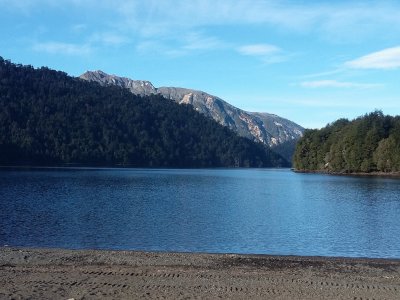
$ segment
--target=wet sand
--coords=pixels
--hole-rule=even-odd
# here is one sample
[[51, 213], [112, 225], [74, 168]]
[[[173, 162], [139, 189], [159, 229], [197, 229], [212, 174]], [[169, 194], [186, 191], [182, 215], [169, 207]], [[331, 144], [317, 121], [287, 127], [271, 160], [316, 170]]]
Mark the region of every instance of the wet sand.
[[159, 253], [124, 251], [106, 251], [11, 248], [0, 248], [0, 299], [219, 299], [350, 299], [354, 300], [381, 299], [400, 299], [400, 260], [304, 257], [282, 256], [215, 254]]

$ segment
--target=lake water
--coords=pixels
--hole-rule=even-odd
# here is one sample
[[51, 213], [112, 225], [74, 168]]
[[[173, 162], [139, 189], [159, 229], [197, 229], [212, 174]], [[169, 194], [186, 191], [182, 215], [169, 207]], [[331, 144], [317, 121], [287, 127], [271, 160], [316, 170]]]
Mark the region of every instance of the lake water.
[[289, 170], [267, 169], [160, 170], [154, 169], [37, 169], [33, 170], [0, 170], [0, 246], [54, 247], [80, 249], [88, 248], [169, 251], [300, 255], [400, 258], [400, 179], [348, 177], [311, 174], [296, 174]]

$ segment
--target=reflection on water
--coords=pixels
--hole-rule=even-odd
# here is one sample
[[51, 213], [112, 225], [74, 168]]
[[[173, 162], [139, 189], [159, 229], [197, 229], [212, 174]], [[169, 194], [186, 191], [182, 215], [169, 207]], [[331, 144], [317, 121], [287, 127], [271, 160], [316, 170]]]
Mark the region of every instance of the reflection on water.
[[44, 169], [40, 170], [0, 170], [0, 245], [48, 247], [118, 249], [174, 251], [285, 254], [303, 255], [385, 257], [400, 258], [400, 179], [342, 177], [312, 174], [297, 174], [287, 170], [262, 169], [206, 170], [103, 169]]

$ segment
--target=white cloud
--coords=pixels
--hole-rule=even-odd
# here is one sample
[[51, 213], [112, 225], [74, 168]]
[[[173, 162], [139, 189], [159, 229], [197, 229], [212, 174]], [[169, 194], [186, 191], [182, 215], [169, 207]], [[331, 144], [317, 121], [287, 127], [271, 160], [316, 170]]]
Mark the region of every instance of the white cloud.
[[[20, 13], [25, 14], [29, 13], [35, 6], [35, 0], [0, 0], [0, 5], [3, 9], [16, 10]], [[39, 4], [49, 4], [46, 0], [45, 3], [36, 3]]]
[[129, 42], [129, 38], [120, 34], [111, 32], [103, 32], [101, 33], [97, 33], [93, 34], [91, 38], [88, 40], [93, 43], [100, 43], [109, 46], [117, 46], [125, 44]]
[[184, 40], [184, 44], [183, 48], [187, 50], [212, 50], [224, 47], [225, 45], [223, 42], [216, 38], [215, 37], [211, 37], [205, 36], [199, 33], [190, 33], [182, 40]]
[[384, 35], [389, 33], [393, 36], [400, 32], [400, 3], [396, 1], [361, 1], [357, 0], [341, 1], [311, 1], [263, 0], [252, 1], [248, 0], [189, 0], [147, 0], [144, 5], [142, 0], [96, 0], [0, 0], [1, 8], [19, 11], [41, 10], [47, 7], [74, 7], [95, 15], [100, 11], [109, 13], [110, 17], [107, 21], [111, 24], [119, 24], [123, 27], [146, 34], [155, 35], [159, 33], [166, 34], [171, 33], [175, 30], [190, 29], [197, 27], [218, 25], [247, 24], [264, 24], [299, 32], [319, 32], [323, 38], [338, 38], [366, 36], [374, 37], [379, 33]]
[[72, 26], [71, 29], [74, 32], [78, 33], [82, 32], [86, 30], [88, 26], [85, 24], [76, 24]]
[[179, 37], [162, 38], [156, 39], [156, 38], [144, 40], [136, 44], [136, 50], [142, 54], [155, 53], [166, 56], [173, 57], [178, 57], [185, 56], [197, 53], [201, 53], [205, 51], [217, 50], [230, 47], [230, 46], [219, 39], [212, 36], [207, 36], [203, 34], [196, 32], [190, 32], [187, 34], [185, 34]]
[[319, 80], [317, 81], [309, 81], [303, 82], [300, 84], [302, 87], [309, 88], [353, 88], [364, 89], [382, 87], [382, 85], [380, 84], [370, 84], [360, 83], [348, 82], [333, 80]]
[[188, 54], [188, 50], [182, 49], [183, 48], [172, 47], [166, 43], [156, 40], [146, 40], [141, 42], [136, 45], [136, 50], [139, 54], [146, 55], [150, 53], [164, 56], [172, 58], [184, 56]]
[[266, 56], [270, 55], [275, 54], [281, 51], [282, 50], [278, 47], [273, 45], [265, 44], [255, 44], [251, 45], [246, 45], [239, 48], [238, 47], [238, 52], [244, 55], [257, 56]]
[[67, 43], [51, 42], [46, 42], [44, 43], [37, 43], [33, 45], [33, 50], [35, 51], [42, 52], [46, 52], [52, 54], [77, 55], [86, 55], [91, 53], [92, 51], [91, 47], [88, 45], [80, 45]]
[[256, 1], [242, 0], [229, 1], [223, 0], [194, 0], [190, 1], [182, 0], [148, 0], [144, 6], [141, 1], [128, 1], [115, 0], [114, 8], [121, 16], [122, 22], [138, 32], [147, 36], [162, 35], [170, 34], [177, 30], [191, 30], [205, 26], [224, 25], [240, 25], [253, 24], [274, 26], [281, 29], [303, 33], [317, 33], [323, 38], [336, 42], [341, 39], [348, 41], [378, 36], [376, 34], [396, 36], [400, 31], [400, 4], [394, 1], [371, 1], [363, 2], [355, 0], [347, 1], [300, 2], [279, 0], [260, 0]]
[[389, 48], [376, 52], [366, 55], [351, 61], [346, 62], [345, 65], [347, 67], [357, 69], [396, 69], [400, 68], [400, 46], [397, 47]]
[[316, 78], [326, 76], [334, 75], [342, 72], [346, 70], [343, 68], [339, 68], [334, 70], [322, 72], [310, 74], [305, 75], [301, 76], [301, 78], [306, 79], [312, 78]]
[[[192, 32], [201, 31], [207, 32], [213, 26], [261, 25], [270, 27], [277, 30], [290, 31], [305, 34], [316, 34], [321, 38], [336, 42], [341, 39], [351, 41], [358, 38], [373, 37], [390, 34], [396, 38], [400, 33], [400, 4], [396, 1], [369, 1], [365, 2], [356, 0], [342, 1], [315, 1], [259, 0], [255, 1], [245, 0], [234, 0], [230, 1], [222, 0], [149, 0], [145, 2], [137, 0], [97, 0], [0, 0], [0, 6], [6, 9], [18, 13], [23, 10], [30, 12], [45, 11], [50, 8], [55, 11], [60, 9], [67, 10], [72, 9], [89, 16], [88, 20], [95, 19], [101, 26], [100, 31], [113, 31], [112, 35], [98, 37], [103, 40], [104, 45], [120, 45], [126, 42], [126, 36], [132, 41], [142, 42], [146, 40], [158, 39], [165, 43], [165, 39], [178, 43], [179, 51], [215, 49], [220, 46], [220, 41], [212, 37], [201, 37], [197, 40], [182, 42], [183, 38]], [[287, 57], [277, 56], [267, 58], [265, 54], [266, 62], [275, 62], [287, 59]], [[89, 23], [85, 31], [89, 35], [90, 28], [94, 28]], [[263, 51], [269, 49], [259, 49]], [[76, 30], [80, 29], [79, 25]]]
[[287, 60], [289, 58], [284, 53], [281, 48], [274, 45], [266, 44], [252, 44], [250, 45], [245, 45], [240, 47], [236, 49], [238, 53], [248, 56], [253, 56], [258, 58], [265, 63], [269, 64], [282, 62]]

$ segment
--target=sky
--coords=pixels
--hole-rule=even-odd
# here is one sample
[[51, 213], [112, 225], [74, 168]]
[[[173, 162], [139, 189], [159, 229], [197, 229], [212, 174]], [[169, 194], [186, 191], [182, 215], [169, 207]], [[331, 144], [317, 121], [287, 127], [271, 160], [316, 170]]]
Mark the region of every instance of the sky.
[[78, 76], [88, 70], [101, 70], [107, 73], [130, 78], [151, 81], [156, 87], [171, 86], [198, 89], [219, 97], [239, 108], [249, 111], [273, 113], [293, 121], [306, 128], [320, 128], [340, 118], [352, 119], [378, 109], [389, 115], [400, 115], [400, 1], [367, 1], [339, 0], [335, 1], [225, 0], [80, 0], [0, 0], [0, 56], [13, 62], [38, 67], [44, 66]]

